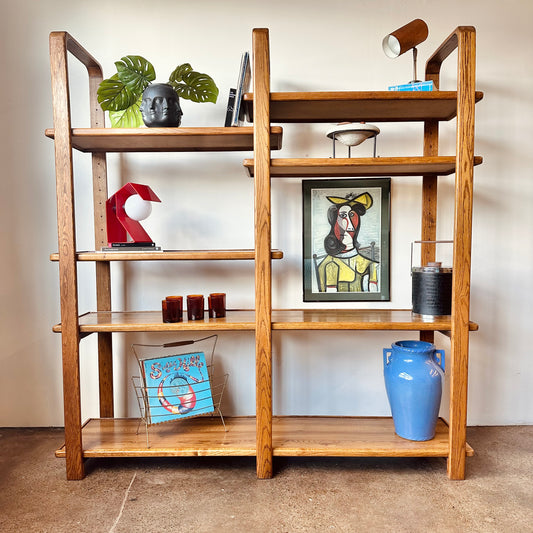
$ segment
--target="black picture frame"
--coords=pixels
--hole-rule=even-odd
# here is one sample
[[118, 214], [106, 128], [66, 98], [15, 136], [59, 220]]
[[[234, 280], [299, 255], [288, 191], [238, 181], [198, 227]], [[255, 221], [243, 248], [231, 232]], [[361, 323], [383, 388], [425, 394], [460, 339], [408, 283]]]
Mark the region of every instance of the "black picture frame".
[[351, 178], [347, 179], [302, 180], [303, 216], [303, 302], [327, 302], [390, 301], [390, 204], [391, 178]]

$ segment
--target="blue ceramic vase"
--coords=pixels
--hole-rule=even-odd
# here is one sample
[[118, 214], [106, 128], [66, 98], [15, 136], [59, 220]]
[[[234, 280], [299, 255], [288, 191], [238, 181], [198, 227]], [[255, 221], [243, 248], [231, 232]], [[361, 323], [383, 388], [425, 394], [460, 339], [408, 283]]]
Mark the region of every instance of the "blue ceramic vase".
[[383, 349], [385, 385], [394, 423], [395, 431], [400, 437], [415, 441], [431, 440], [434, 436], [440, 406], [444, 373], [444, 350], [436, 350], [434, 345], [427, 342], [412, 340], [394, 342], [389, 349]]

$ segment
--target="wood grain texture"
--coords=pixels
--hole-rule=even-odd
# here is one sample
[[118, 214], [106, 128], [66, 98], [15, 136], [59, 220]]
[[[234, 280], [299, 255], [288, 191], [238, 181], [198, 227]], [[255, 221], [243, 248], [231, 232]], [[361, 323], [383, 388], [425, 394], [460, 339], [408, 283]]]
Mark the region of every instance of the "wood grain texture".
[[[430, 262], [435, 261], [436, 253], [436, 245], [429, 244], [428, 241], [435, 241], [437, 234], [438, 179], [436, 174], [425, 173], [423, 176], [422, 186], [421, 227], [421, 265], [426, 265]], [[432, 120], [424, 122], [424, 132], [423, 155], [430, 158], [438, 157], [439, 153], [438, 147], [439, 127], [438, 121]], [[420, 341], [434, 343], [434, 333], [425, 331], [420, 333]]]
[[[77, 279], [72, 148], [69, 82], [68, 75], [68, 52], [86, 66], [89, 79], [91, 128], [104, 128], [104, 114], [97, 102], [96, 90], [103, 77], [100, 65], [85, 49], [66, 32], [51, 32], [50, 37], [50, 51], [56, 163], [56, 179], [59, 244], [58, 248], [60, 280], [61, 306], [65, 435], [69, 450], [67, 458], [67, 479], [80, 479], [85, 475], [81, 453], [81, 416]], [[101, 413], [108, 416], [113, 413], [111, 362], [111, 337], [104, 333], [99, 340], [99, 362]], [[99, 192], [95, 196], [95, 238], [98, 243], [103, 230], [103, 223], [97, 211], [96, 202], [101, 202], [103, 197], [107, 196], [105, 164], [105, 158], [98, 154], [93, 157], [93, 182], [95, 190]], [[109, 288], [109, 265], [99, 264], [97, 268], [97, 291], [98, 309], [110, 309]]]
[[475, 105], [475, 29], [470, 27], [461, 27], [456, 30], [458, 54], [457, 65], [458, 93], [458, 105], [456, 143], [457, 164], [455, 188], [454, 245], [452, 303], [451, 369], [450, 376], [450, 456], [448, 462], [448, 474], [451, 479], [465, 479], [468, 370], [469, 339], [468, 330], [470, 307], [470, 287], [473, 191], [473, 161]]
[[[138, 252], [118, 251], [105, 252], [95, 251], [81, 251], [76, 253], [76, 261], [101, 261], [105, 262], [112, 261], [158, 261], [165, 260], [172, 261], [237, 260], [255, 260], [255, 250], [235, 249], [233, 250], [164, 250], [155, 252], [147, 251]], [[283, 259], [283, 252], [279, 250], [272, 250], [271, 255], [272, 259]], [[59, 254], [55, 253], [50, 255], [50, 260], [55, 261], [59, 260]]]
[[[404, 439], [395, 434], [393, 419], [385, 417], [274, 417], [273, 426], [273, 443], [275, 456], [325, 456], [348, 457], [447, 457], [449, 452], [448, 427], [440, 418], [437, 424], [435, 437], [429, 441], [417, 442]], [[473, 454], [473, 450], [469, 447], [469, 454]]]
[[56, 131], [55, 154], [57, 211], [59, 264], [62, 335], [63, 386], [65, 437], [68, 450], [66, 463], [67, 479], [80, 479], [84, 477], [81, 434], [81, 415], [78, 322], [77, 272], [75, 257], [76, 244], [75, 233], [72, 148], [70, 135], [71, 125], [67, 51], [69, 36], [63, 32], [55, 32], [50, 35], [50, 50], [54, 126]]
[[[156, 311], [99, 312], [95, 313], [87, 313], [80, 316], [80, 333], [111, 332], [138, 332], [149, 331], [153, 332], [184, 331], [255, 331], [255, 313], [251, 311], [241, 311], [227, 310], [226, 317], [216, 318], [209, 318], [206, 311], [204, 320], [188, 321], [185, 313], [184, 322], [174, 323], [162, 323], [162, 311]], [[59, 324], [52, 329], [59, 333], [63, 325]]]
[[[457, 95], [455, 91], [405, 92], [392, 91], [358, 92], [343, 91], [345, 92], [275, 92], [270, 94], [270, 116], [271, 122], [279, 123], [340, 122], [348, 121], [353, 122], [367, 121], [378, 122], [405, 122], [435, 120], [451, 121], [457, 114]], [[245, 94], [244, 103], [248, 110], [252, 111], [254, 94]], [[476, 92], [476, 101], [482, 100], [483, 92]]]
[[[436, 175], [429, 173], [424, 173], [422, 187], [422, 195], [421, 246], [421, 259], [422, 265], [426, 265], [429, 261], [435, 261], [435, 246], [427, 243], [427, 241], [435, 241], [437, 233], [437, 200], [438, 196], [437, 181]], [[424, 125], [424, 158], [438, 158], [438, 122], [434, 121], [427, 121]], [[452, 172], [456, 172], [454, 163]]]
[[98, 365], [99, 387], [99, 395], [100, 417], [110, 417], [114, 416], [114, 398], [113, 375], [113, 361], [112, 338], [112, 334], [108, 332], [106, 333], [98, 333]]
[[[73, 128], [72, 133], [72, 139], [73, 147], [82, 152], [184, 152], [253, 151], [253, 127], [211, 127], [183, 128], [147, 128], [129, 129], [123, 128], [111, 129]], [[270, 129], [270, 138], [272, 150], [280, 149], [282, 145], [282, 127], [275, 126]], [[47, 137], [54, 138], [56, 134], [53, 129], [47, 129], [45, 133]]]
[[[437, 331], [445, 333], [451, 330], [451, 317], [439, 317], [432, 320], [425, 320], [408, 310], [370, 309], [287, 309], [279, 310], [273, 309], [272, 314], [272, 330], [321, 330], [404, 331]], [[233, 310], [229, 309], [225, 317], [213, 319], [208, 318], [207, 314], [203, 321], [188, 321], [185, 316], [183, 323], [163, 323], [161, 311], [92, 312], [84, 314], [79, 317], [80, 332], [86, 334], [98, 332], [123, 332], [195, 330], [202, 331], [217, 330], [254, 331], [256, 326], [256, 313], [252, 310]], [[469, 322], [470, 331], [475, 331], [479, 328], [475, 322]], [[56, 332], [61, 332], [63, 326], [59, 324], [52, 329]]]
[[271, 322], [272, 280], [270, 251], [271, 247], [271, 193], [270, 170], [270, 114], [269, 110], [270, 80], [269, 34], [267, 29], [253, 29], [252, 41], [253, 51], [253, 87], [255, 96], [253, 108], [254, 120], [254, 152], [255, 242], [256, 261], [255, 282], [255, 292], [256, 377], [257, 475], [260, 479], [272, 477], [273, 472], [272, 453], [272, 337]]
[[[274, 310], [272, 314], [273, 330], [370, 330], [423, 331], [448, 331], [451, 327], [451, 317], [437, 317], [432, 320], [425, 320], [408, 310], [378, 309], [305, 309], [301, 310]], [[477, 324], [470, 322], [471, 330], [477, 330]]]
[[[270, 163], [270, 173], [272, 178], [291, 177], [348, 177], [371, 176], [422, 176], [427, 174], [436, 175], [447, 175], [455, 173], [456, 158], [452, 156], [442, 156], [440, 157], [388, 157], [366, 158], [273, 158]], [[254, 177], [254, 159], [244, 159], [244, 165], [250, 176]], [[481, 164], [483, 158], [475, 157], [475, 164]]]
[[457, 48], [457, 110], [455, 204], [454, 225], [454, 245], [452, 313], [450, 380], [450, 455], [448, 461], [448, 476], [452, 479], [464, 479], [465, 473], [468, 373], [468, 361], [469, 339], [468, 332], [470, 297], [471, 223], [472, 219], [474, 126], [476, 94], [475, 87], [475, 29], [471, 27], [458, 27], [443, 43], [428, 60], [426, 66], [426, 78], [438, 80], [443, 61]]
[[[144, 423], [136, 419], [92, 419], [83, 427], [84, 457], [161, 457], [184, 456], [252, 456], [256, 455], [255, 438], [255, 421], [253, 417], [235, 417], [225, 418], [226, 432], [218, 417], [201, 417], [156, 425], [148, 426], [148, 448]], [[417, 442], [403, 439], [395, 434], [392, 419], [383, 417], [294, 417], [273, 417], [273, 455], [279, 456], [379, 457], [447, 457], [449, 452], [448, 427], [444, 421], [438, 420], [435, 438], [429, 441]], [[65, 457], [65, 445], [56, 452], [57, 457]], [[468, 456], [473, 454], [472, 448], [467, 445]]]
[[[219, 417], [198, 417], [180, 421], [148, 426], [149, 447], [147, 447], [145, 426], [139, 419], [92, 419], [86, 423], [83, 430], [84, 448], [84, 457], [119, 457], [214, 456], [218, 455], [233, 456], [255, 456], [255, 418], [234, 418], [226, 419], [226, 432]], [[64, 447], [55, 453], [60, 457], [64, 455]]]
[[[107, 178], [107, 159], [105, 153], [97, 152], [92, 154], [92, 172], [94, 227], [95, 249], [99, 249], [107, 244], [106, 203], [108, 197]], [[114, 413], [113, 372], [113, 360], [112, 337], [110, 333], [98, 333], [99, 403], [101, 417], [112, 417]], [[108, 311], [112, 310], [111, 297], [111, 279], [110, 264], [106, 262], [100, 262], [95, 265], [97, 311]], [[89, 88], [91, 129], [105, 128], [105, 114], [97, 100], [97, 90], [103, 78], [101, 70], [94, 67], [89, 70]]]

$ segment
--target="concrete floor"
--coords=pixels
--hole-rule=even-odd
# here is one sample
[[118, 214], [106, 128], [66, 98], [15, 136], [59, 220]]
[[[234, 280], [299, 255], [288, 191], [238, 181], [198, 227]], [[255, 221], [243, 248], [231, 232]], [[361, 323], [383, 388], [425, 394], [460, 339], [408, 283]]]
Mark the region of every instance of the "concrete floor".
[[382, 532], [533, 532], [533, 426], [477, 427], [468, 429], [468, 440], [477, 453], [467, 460], [467, 478], [464, 482], [447, 480], [444, 459], [394, 459], [276, 458], [275, 477], [270, 480], [256, 480], [254, 459], [247, 458], [100, 459], [87, 462], [87, 477], [81, 481], [65, 481], [64, 460], [54, 458], [54, 451], [64, 440], [60, 429], [0, 429], [0, 532], [5, 533], [48, 532], [52, 533], [221, 532]]

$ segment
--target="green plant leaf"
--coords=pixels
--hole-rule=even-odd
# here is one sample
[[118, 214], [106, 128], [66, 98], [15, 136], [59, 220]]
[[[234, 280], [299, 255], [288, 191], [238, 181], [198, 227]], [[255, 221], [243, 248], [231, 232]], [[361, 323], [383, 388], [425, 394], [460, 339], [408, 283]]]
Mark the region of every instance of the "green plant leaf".
[[128, 89], [138, 98], [149, 84], [154, 81], [156, 76], [154, 67], [151, 63], [141, 56], [129, 55], [122, 57], [120, 61], [115, 62], [119, 79], [123, 82]]
[[118, 73], [113, 76], [101, 82], [97, 91], [97, 98], [99, 103], [104, 111], [119, 111], [127, 108], [132, 105], [137, 101], [138, 97], [118, 78]]
[[193, 70], [191, 65], [189, 63], [185, 63], [185, 64], [180, 65], [174, 69], [169, 78], [169, 83], [173, 84], [174, 82], [178, 83], [183, 81], [183, 76], [189, 72]]
[[142, 115], [140, 111], [140, 107], [142, 100], [141, 96], [134, 104], [123, 110], [117, 111], [110, 111], [109, 115], [112, 127], [115, 128], [136, 128], [143, 125]]
[[191, 65], [187, 63], [179, 66], [172, 72], [169, 81], [180, 97], [196, 102], [211, 102], [216, 103], [219, 92], [219, 90], [212, 78], [206, 74], [200, 73], [193, 71]]

